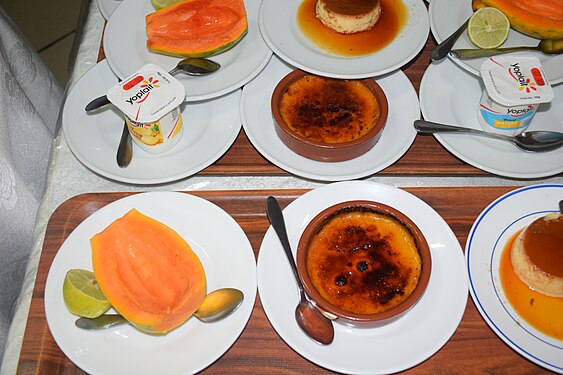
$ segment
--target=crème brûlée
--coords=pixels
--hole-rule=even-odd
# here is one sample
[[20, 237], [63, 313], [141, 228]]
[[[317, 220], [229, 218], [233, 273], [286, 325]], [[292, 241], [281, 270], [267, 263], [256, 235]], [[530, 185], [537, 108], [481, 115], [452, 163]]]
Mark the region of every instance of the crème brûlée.
[[563, 215], [558, 213], [551, 213], [534, 221], [519, 234], [511, 249], [511, 260], [516, 275], [531, 289], [548, 296], [563, 298]]
[[327, 27], [338, 33], [345, 34], [352, 34], [371, 29], [378, 21], [382, 12], [382, 8], [379, 0], [317, 0], [315, 8], [316, 17]]

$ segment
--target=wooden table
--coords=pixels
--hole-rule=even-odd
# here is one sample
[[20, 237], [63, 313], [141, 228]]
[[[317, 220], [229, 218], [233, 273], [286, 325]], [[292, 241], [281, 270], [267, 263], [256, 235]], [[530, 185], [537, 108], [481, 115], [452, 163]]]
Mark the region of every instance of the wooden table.
[[[64, 355], [55, 342], [47, 326], [44, 308], [44, 293], [45, 283], [50, 266], [60, 246], [72, 231], [87, 217], [100, 208], [115, 200], [128, 195], [127, 193], [100, 193], [81, 195], [68, 200], [56, 210], [49, 221], [40, 262], [18, 369], [18, 374], [82, 374], [83, 372]], [[498, 338], [483, 320], [469, 297], [461, 324], [446, 345], [433, 356], [409, 371], [415, 373], [463, 373], [467, 371], [483, 373], [509, 373], [514, 374], [547, 372], [519, 355]], [[258, 295], [247, 326], [235, 344], [216, 362], [206, 369], [203, 373], [216, 374], [260, 374], [264, 373], [309, 374], [330, 373], [305, 359], [285, 344], [270, 325], [262, 306]], [[451, 227], [463, 248], [472, 224], [481, 211], [492, 201], [515, 187], [442, 187], [438, 188], [406, 188], [405, 190], [419, 197], [435, 209]], [[264, 190], [260, 191], [216, 191], [190, 192], [218, 205], [235, 218], [249, 238], [256, 257], [262, 240], [269, 225], [264, 209], [266, 196], [275, 195], [283, 207], [302, 194], [305, 190]]]

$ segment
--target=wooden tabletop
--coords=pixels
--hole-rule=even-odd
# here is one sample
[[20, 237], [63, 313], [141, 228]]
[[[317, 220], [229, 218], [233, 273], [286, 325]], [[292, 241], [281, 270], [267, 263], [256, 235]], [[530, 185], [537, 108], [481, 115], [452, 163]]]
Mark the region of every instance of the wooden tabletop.
[[[65, 202], [54, 212], [48, 224], [30, 309], [18, 370], [18, 374], [82, 374], [83, 372], [64, 355], [55, 342], [47, 326], [44, 308], [44, 289], [48, 271], [56, 253], [66, 238], [84, 219], [103, 206], [129, 194], [127, 193], [100, 193], [80, 195]], [[480, 316], [472, 301], [470, 297], [460, 325], [449, 341], [435, 355], [407, 372], [427, 374], [473, 372], [484, 373], [509, 373], [513, 374], [538, 373], [545, 371], [516, 353], [497, 337]], [[291, 349], [277, 334], [269, 323], [263, 309], [258, 295], [248, 324], [235, 344], [217, 361], [203, 372], [210, 374], [261, 374], [265, 373], [304, 374], [322, 374], [330, 372], [310, 362]], [[448, 187], [444, 188], [409, 188], [405, 190], [417, 196], [434, 208], [454, 231], [463, 249], [473, 221], [489, 203], [515, 187]], [[303, 194], [305, 190], [265, 190], [261, 191], [207, 191], [190, 193], [209, 200], [222, 208], [239, 223], [249, 238], [256, 257], [263, 237], [269, 225], [265, 212], [265, 201], [268, 195], [275, 195], [283, 206]]]

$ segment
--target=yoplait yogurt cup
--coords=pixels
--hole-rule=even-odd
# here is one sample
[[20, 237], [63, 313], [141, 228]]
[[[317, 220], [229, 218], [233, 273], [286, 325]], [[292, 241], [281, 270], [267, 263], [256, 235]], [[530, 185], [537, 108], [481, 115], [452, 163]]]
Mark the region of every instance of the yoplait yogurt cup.
[[529, 125], [540, 103], [548, 103], [553, 99], [554, 93], [542, 69], [540, 61], [536, 58], [513, 55], [491, 57], [482, 64], [480, 71], [484, 86], [479, 108], [479, 121], [484, 130], [511, 136], [523, 132]]
[[153, 64], [146, 64], [133, 74], [122, 81], [107, 92], [108, 99], [119, 109], [124, 113], [126, 122], [131, 136], [142, 149], [151, 153], [158, 153], [166, 151], [177, 143], [183, 130], [182, 123], [182, 115], [180, 107], [185, 98], [185, 87], [162, 68]]

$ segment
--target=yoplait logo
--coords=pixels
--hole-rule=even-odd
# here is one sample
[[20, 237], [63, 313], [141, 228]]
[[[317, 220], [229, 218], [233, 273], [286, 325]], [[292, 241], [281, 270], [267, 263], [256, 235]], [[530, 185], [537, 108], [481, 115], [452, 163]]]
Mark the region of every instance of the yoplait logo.
[[526, 78], [522, 72], [520, 67], [518, 63], [510, 64], [509, 73], [514, 79], [518, 81], [520, 85], [518, 90], [522, 91], [525, 90], [527, 94], [533, 91], [537, 91], [536, 84], [532, 82], [530, 78]]
[[147, 79], [140, 75], [138, 75], [123, 85], [122, 87], [125, 91], [130, 90], [134, 88], [140, 83], [141, 83], [139, 91], [138, 91], [128, 99], [126, 99], [126, 102], [132, 105], [135, 103], [142, 103], [147, 100], [150, 95], [150, 92], [154, 89], [160, 88], [159, 80], [154, 78], [155, 77], [150, 77]]

